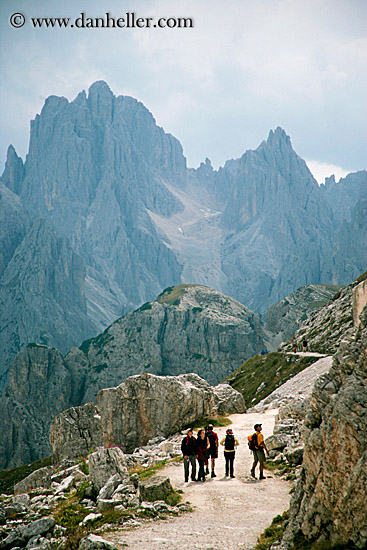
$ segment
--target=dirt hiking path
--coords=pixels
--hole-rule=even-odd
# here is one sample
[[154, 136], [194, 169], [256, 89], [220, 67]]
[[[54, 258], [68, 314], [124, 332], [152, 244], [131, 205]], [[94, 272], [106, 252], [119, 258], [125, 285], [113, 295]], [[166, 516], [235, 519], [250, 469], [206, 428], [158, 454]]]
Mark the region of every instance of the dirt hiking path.
[[[184, 482], [183, 464], [169, 465], [164, 471], [170, 478], [175, 487], [184, 491], [183, 501], [188, 501], [193, 505], [194, 511], [172, 519], [152, 522], [133, 530], [124, 530], [102, 535], [107, 539], [122, 547], [127, 544], [130, 550], [178, 550], [182, 548], [186, 550], [249, 550], [255, 545], [258, 536], [271, 522], [274, 516], [281, 513], [288, 508], [290, 484], [265, 471], [266, 480], [253, 480], [249, 474], [252, 463], [252, 457], [247, 444], [247, 435], [252, 434], [254, 423], [262, 423], [264, 436], [272, 434], [276, 410], [264, 413], [237, 414], [231, 416], [232, 423], [231, 427], [240, 444], [237, 448], [235, 463], [235, 479], [225, 478], [224, 473], [225, 466], [222, 446], [220, 448], [219, 457], [216, 462], [216, 478], [211, 479], [209, 475], [204, 483]], [[220, 440], [225, 434], [226, 428], [215, 428]]]

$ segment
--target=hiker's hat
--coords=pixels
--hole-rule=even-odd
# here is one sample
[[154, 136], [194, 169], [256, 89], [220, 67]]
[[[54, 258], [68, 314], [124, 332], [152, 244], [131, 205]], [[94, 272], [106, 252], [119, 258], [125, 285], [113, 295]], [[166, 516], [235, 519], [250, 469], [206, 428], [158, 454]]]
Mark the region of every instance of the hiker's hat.
[[263, 424], [255, 424], [254, 427], [255, 430], [259, 427], [263, 426], [261, 425]]
[[208, 427], [209, 429], [213, 429], [213, 424], [209, 424]]
[[192, 432], [193, 432], [193, 428], [188, 428], [187, 433]]
[[233, 434], [232, 428], [231, 430], [230, 428], [226, 430], [226, 433], [229, 434]]

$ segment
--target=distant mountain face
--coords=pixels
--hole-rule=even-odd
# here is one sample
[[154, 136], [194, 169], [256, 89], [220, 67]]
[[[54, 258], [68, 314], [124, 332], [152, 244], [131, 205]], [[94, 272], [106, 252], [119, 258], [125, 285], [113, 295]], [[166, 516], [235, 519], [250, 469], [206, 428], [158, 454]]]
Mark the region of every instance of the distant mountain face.
[[50, 452], [49, 439], [49, 427], [53, 417], [66, 408], [94, 401], [100, 389], [121, 384], [130, 375], [147, 373], [172, 376], [184, 373], [196, 373], [214, 386], [239, 366], [244, 360], [260, 351], [264, 346], [265, 335], [261, 323], [260, 317], [235, 300], [216, 291], [200, 285], [181, 285], [168, 289], [155, 300], [128, 314], [114, 323], [96, 338], [83, 342], [80, 348], [73, 348], [65, 357], [56, 349], [34, 344], [21, 351], [13, 361], [10, 371], [10, 384], [0, 398], [0, 415], [5, 427], [0, 433], [0, 469], [32, 461], [45, 456]]
[[[65, 341], [63, 346], [56, 340], [48, 318], [34, 297], [33, 286], [25, 287], [26, 299], [16, 302], [16, 318], [22, 319], [24, 335], [17, 344], [3, 345], [0, 372], [5, 370], [14, 354], [27, 341], [39, 341], [40, 330], [49, 335], [42, 341], [67, 349], [71, 340], [77, 345], [81, 334], [92, 336], [102, 330], [123, 313], [156, 296], [163, 288], [185, 282], [208, 285], [234, 297], [252, 309], [264, 313], [268, 307], [301, 286], [316, 283], [345, 283], [345, 269], [350, 280], [360, 273], [366, 252], [357, 246], [361, 235], [366, 229], [366, 218], [355, 213], [362, 224], [348, 228], [348, 239], [343, 238], [345, 223], [352, 224], [352, 213], [367, 193], [367, 172], [354, 173], [337, 183], [331, 181], [320, 188], [302, 159], [293, 151], [289, 137], [279, 127], [254, 151], [248, 151], [239, 159], [229, 161], [216, 172], [207, 159], [197, 170], [187, 168], [181, 145], [176, 139], [158, 127], [152, 115], [141, 103], [130, 97], [115, 97], [105, 82], [97, 82], [73, 101], [53, 96], [47, 99], [41, 113], [32, 121], [29, 151], [25, 165], [10, 146], [2, 183], [17, 197], [4, 206], [11, 219], [17, 201], [29, 223], [41, 217], [56, 239], [63, 239], [71, 257], [81, 260], [63, 272], [66, 279], [72, 281], [72, 295], [80, 294], [76, 302], [84, 327], [78, 330], [68, 322], [68, 306], [60, 305], [66, 317], [57, 330]], [[17, 254], [17, 286], [24, 288], [25, 266], [32, 262], [32, 254], [28, 254], [23, 267], [19, 247], [27, 229], [20, 219], [14, 235], [11, 222], [7, 223], [1, 258], [4, 270]], [[5, 302], [5, 321], [8, 326], [15, 297], [13, 292]], [[40, 269], [35, 275], [37, 288], [50, 287]], [[64, 279], [57, 276], [55, 280], [55, 294], [61, 296]], [[43, 256], [44, 237], [41, 231], [37, 254]], [[352, 262], [346, 261], [352, 240], [354, 244]], [[25, 320], [28, 314], [34, 321]]]

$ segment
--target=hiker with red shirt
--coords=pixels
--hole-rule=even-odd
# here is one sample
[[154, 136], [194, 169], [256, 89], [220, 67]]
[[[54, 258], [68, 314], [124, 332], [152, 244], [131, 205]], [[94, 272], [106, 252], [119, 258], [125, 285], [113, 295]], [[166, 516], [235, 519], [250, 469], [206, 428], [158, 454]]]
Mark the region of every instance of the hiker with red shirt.
[[255, 424], [254, 427], [255, 432], [252, 437], [254, 443], [254, 447], [253, 451], [254, 460], [253, 465], [251, 471], [251, 476], [256, 479], [255, 473], [255, 469], [259, 461], [260, 464], [260, 475], [259, 479], [266, 479], [263, 473], [264, 469], [265, 456], [264, 449], [269, 457], [269, 452], [265, 444], [264, 437], [261, 432], [262, 428], [262, 424]]
[[[213, 430], [213, 425], [209, 424], [206, 430], [206, 435], [208, 439], [210, 444], [210, 448], [208, 449], [207, 454], [208, 458], [211, 458], [211, 478], [216, 477], [215, 470], [215, 459], [218, 458], [218, 454], [219, 440], [218, 435]], [[206, 474], [210, 474], [209, 473], [208, 465], [206, 469]]]
[[204, 482], [205, 480], [205, 469], [204, 471], [205, 455], [207, 450], [210, 449], [210, 445], [208, 437], [207, 437], [204, 429], [199, 429], [197, 436], [196, 445], [196, 450], [197, 454], [196, 456], [199, 463], [199, 471], [197, 480]]
[[196, 456], [197, 452], [196, 445], [196, 439], [193, 435], [193, 429], [189, 428], [185, 437], [182, 441], [181, 448], [184, 460], [184, 464], [185, 482], [188, 482], [189, 478], [189, 467], [191, 462], [191, 480], [196, 482]]

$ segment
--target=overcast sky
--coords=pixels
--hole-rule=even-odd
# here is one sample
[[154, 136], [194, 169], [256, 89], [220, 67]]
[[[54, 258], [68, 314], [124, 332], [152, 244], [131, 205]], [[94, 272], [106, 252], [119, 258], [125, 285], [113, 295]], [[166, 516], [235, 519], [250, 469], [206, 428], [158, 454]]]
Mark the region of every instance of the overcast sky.
[[[86, 89], [96, 80], [106, 80], [115, 95], [130, 95], [142, 101], [153, 114], [158, 124], [181, 141], [189, 166], [196, 166], [208, 156], [216, 168], [228, 159], [241, 156], [246, 149], [255, 149], [273, 127], [282, 126], [290, 136], [294, 149], [306, 160], [318, 181], [333, 172], [339, 177], [351, 171], [367, 168], [367, 0], [110, 0], [0, 0], [1, 16], [1, 106], [2, 131], [0, 153], [2, 166], [10, 142], [24, 159], [27, 152], [29, 137], [29, 122], [42, 108], [45, 98], [51, 95], [63, 95], [72, 101], [80, 90]], [[82, 11], [89, 17], [102, 17], [108, 11], [114, 18], [125, 17], [125, 12], [134, 12], [140, 17], [193, 17], [193, 29], [33, 29], [30, 17], [78, 17]], [[9, 18], [15, 12], [23, 13], [27, 20], [24, 27], [17, 29], [10, 27]]]

